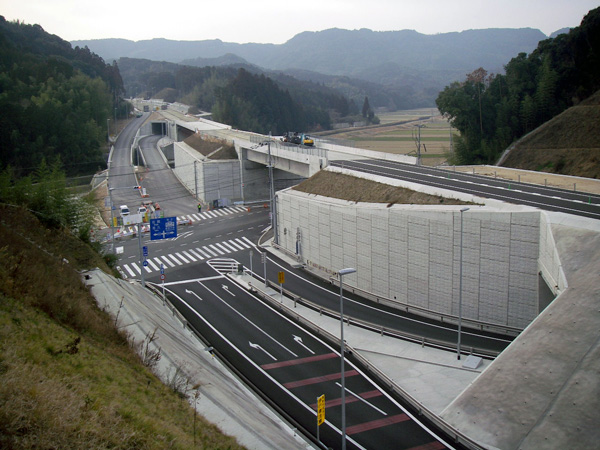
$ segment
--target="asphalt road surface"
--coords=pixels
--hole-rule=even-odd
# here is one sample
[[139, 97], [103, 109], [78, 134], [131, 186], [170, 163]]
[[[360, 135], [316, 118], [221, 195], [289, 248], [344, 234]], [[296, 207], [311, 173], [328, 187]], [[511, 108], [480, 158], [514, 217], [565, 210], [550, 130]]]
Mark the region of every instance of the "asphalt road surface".
[[535, 207], [546, 210], [573, 214], [596, 219], [600, 219], [600, 195], [566, 190], [506, 180], [495, 179], [488, 177], [421, 166], [412, 165], [382, 160], [358, 160], [354, 161], [331, 161], [330, 165], [363, 172], [417, 183], [471, 194], [486, 198]]

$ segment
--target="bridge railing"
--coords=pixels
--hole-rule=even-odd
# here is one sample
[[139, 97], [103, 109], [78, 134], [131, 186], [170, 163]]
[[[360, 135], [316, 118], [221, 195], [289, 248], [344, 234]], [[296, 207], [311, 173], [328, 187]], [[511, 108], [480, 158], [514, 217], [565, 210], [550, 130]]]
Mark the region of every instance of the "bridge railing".
[[280, 150], [289, 151], [301, 154], [323, 158], [328, 158], [328, 150], [314, 146], [309, 146], [297, 144], [287, 143], [274, 138], [270, 139], [260, 135], [250, 135], [250, 142], [254, 143], [260, 146], [261, 144], [265, 146], [270, 143], [272, 149], [276, 149]]

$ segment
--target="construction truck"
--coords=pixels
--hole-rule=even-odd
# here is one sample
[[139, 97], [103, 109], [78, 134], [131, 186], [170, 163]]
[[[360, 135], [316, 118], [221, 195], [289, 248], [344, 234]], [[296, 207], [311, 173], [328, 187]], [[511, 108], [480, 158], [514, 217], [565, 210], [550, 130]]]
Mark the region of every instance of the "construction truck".
[[293, 132], [285, 132], [281, 139], [284, 142], [300, 145], [300, 144], [310, 146], [314, 145], [313, 139], [303, 133]]

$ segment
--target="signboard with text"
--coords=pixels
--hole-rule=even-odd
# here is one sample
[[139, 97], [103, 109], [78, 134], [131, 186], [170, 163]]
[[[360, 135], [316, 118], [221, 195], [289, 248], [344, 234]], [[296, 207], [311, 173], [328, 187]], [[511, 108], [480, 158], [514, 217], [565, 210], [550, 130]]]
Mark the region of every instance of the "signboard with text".
[[163, 217], [165, 218], [151, 219], [150, 222], [150, 234], [151, 240], [155, 240], [168, 239], [177, 237], [177, 217]]
[[324, 423], [325, 419], [325, 396], [324, 394], [317, 398], [317, 425], [319, 426]]

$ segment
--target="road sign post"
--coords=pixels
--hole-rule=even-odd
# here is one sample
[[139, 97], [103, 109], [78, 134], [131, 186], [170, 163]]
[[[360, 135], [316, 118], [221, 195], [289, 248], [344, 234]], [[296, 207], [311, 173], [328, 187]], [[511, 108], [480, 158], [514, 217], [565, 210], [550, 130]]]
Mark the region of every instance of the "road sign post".
[[263, 263], [264, 271], [264, 278], [265, 288], [269, 287], [268, 286], [267, 271], [266, 260], [267, 260], [266, 256], [266, 252], [261, 252], [261, 262]]
[[282, 286], [285, 281], [285, 272], [281, 271], [280, 271], [278, 273], [278, 281], [280, 285], [280, 300], [281, 304], [283, 302], [282, 287]]
[[160, 269], [160, 278], [162, 282], [162, 290], [163, 302], [163, 306], [164, 306], [166, 301], [165, 292], [164, 282], [165, 278], [164, 270], [164, 266], [161, 262]]
[[317, 441], [321, 442], [320, 441], [320, 437], [319, 433], [320, 429], [320, 425], [324, 424], [325, 418], [325, 395], [323, 394], [317, 398]]

